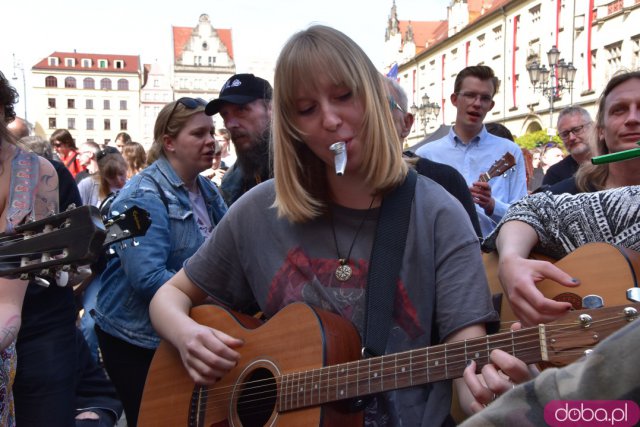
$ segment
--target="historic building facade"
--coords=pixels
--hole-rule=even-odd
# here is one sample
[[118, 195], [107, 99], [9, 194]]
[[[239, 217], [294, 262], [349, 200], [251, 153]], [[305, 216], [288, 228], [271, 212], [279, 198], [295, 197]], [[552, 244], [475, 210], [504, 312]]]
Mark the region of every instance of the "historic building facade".
[[37, 134], [48, 138], [57, 128], [69, 129], [76, 142], [93, 141], [106, 144], [122, 131], [137, 135], [140, 131], [139, 108], [139, 98], [141, 83], [141, 68], [139, 56], [65, 52], [55, 52], [38, 62], [31, 70], [35, 82], [33, 107], [36, 119], [34, 125]]
[[144, 65], [143, 82], [143, 87], [141, 88], [140, 101], [141, 127], [141, 134], [136, 141], [142, 143], [147, 150], [153, 142], [155, 121], [161, 109], [168, 103], [174, 99], [174, 96], [169, 69], [157, 63]]
[[233, 59], [232, 34], [231, 29], [217, 29], [212, 26], [208, 15], [202, 14], [196, 27], [173, 27], [173, 43], [174, 57], [172, 75], [174, 92], [176, 99], [183, 96], [198, 97], [206, 99], [216, 98], [223, 84], [231, 75], [235, 74], [235, 64]]
[[[427, 94], [431, 103], [437, 103], [440, 108], [438, 116], [417, 113], [415, 126], [409, 138], [410, 144], [417, 142], [443, 124], [449, 125], [455, 121], [456, 111], [449, 100], [457, 72], [468, 65], [483, 64], [492, 67], [502, 83], [495, 97], [495, 108], [486, 116], [486, 122], [496, 121], [505, 124], [516, 136], [546, 128], [554, 128], [557, 116], [553, 113], [569, 105], [580, 105], [595, 114], [597, 98], [609, 78], [619, 69], [637, 69], [640, 65], [640, 0], [452, 0], [448, 9], [448, 18], [445, 25], [430, 23], [432, 30], [417, 44], [415, 34], [415, 23], [399, 20], [394, 1], [387, 26], [387, 40], [387, 51], [396, 55], [387, 57], [388, 68], [398, 62], [398, 78], [409, 97], [409, 103], [419, 107]], [[570, 63], [576, 70], [572, 91], [564, 90], [552, 97], [550, 91], [543, 95], [532, 86], [527, 68], [536, 62], [549, 68], [547, 53], [555, 45], [566, 65]]]
[[166, 69], [158, 64], [141, 64], [139, 56], [67, 52], [55, 52], [39, 61], [31, 70], [35, 82], [32, 108], [36, 119], [34, 125], [36, 133], [47, 138], [58, 128], [68, 128], [78, 144], [88, 140], [106, 144], [122, 131], [129, 133], [133, 139], [148, 148], [153, 140], [153, 129], [157, 115], [165, 104], [183, 96], [200, 97], [208, 100], [218, 96], [221, 86], [235, 71], [231, 29], [214, 29], [207, 14], [202, 14], [195, 27], [172, 27], [173, 41], [173, 64]]

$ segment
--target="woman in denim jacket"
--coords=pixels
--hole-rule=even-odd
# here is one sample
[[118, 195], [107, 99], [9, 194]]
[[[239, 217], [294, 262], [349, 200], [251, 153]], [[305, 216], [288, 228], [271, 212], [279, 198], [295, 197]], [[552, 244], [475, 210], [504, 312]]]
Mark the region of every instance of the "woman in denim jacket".
[[181, 268], [184, 261], [194, 253], [226, 212], [226, 206], [214, 184], [198, 174], [211, 166], [215, 151], [214, 128], [212, 119], [203, 112], [207, 101], [191, 98], [182, 98], [165, 106], [159, 114], [154, 127], [154, 142], [149, 152], [150, 166], [130, 180], [113, 202], [110, 210], [121, 212], [134, 205], [149, 211], [152, 225], [136, 246], [129, 243], [115, 245], [117, 256], [110, 260], [101, 277], [104, 285], [98, 295], [95, 312], [96, 329], [105, 367], [117, 390], [124, 407], [128, 425], [135, 426], [146, 375], [155, 350], [160, 341], [151, 324], [148, 312], [149, 303], [155, 292]]

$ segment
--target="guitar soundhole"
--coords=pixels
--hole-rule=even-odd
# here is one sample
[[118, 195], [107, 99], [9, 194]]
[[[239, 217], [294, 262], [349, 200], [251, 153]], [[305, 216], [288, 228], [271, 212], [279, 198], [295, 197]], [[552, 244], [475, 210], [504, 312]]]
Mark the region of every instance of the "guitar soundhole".
[[270, 418], [275, 408], [277, 395], [277, 389], [276, 382], [271, 372], [267, 369], [263, 368], [259, 368], [246, 377], [237, 401], [237, 413], [243, 427], [253, 427], [264, 426]]

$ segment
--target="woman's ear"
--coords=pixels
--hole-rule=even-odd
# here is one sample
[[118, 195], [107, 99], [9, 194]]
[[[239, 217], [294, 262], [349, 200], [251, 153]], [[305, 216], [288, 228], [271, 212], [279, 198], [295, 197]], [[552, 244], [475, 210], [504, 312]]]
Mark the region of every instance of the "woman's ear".
[[165, 134], [163, 137], [163, 146], [166, 152], [173, 152], [175, 151], [174, 142], [173, 138], [168, 135]]

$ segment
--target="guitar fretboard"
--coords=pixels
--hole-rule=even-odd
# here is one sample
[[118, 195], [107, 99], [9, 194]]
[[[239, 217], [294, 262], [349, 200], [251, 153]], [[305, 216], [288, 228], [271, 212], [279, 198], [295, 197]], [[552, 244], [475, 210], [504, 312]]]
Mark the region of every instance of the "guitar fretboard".
[[316, 369], [283, 375], [280, 380], [278, 401], [279, 411], [286, 411], [403, 388], [460, 377], [469, 360], [475, 361], [479, 368], [491, 362], [489, 356], [492, 350], [500, 349], [517, 357], [526, 363], [535, 363], [544, 359], [541, 348], [545, 348], [544, 335], [537, 326], [516, 331], [506, 332], [458, 342], [450, 343]]

